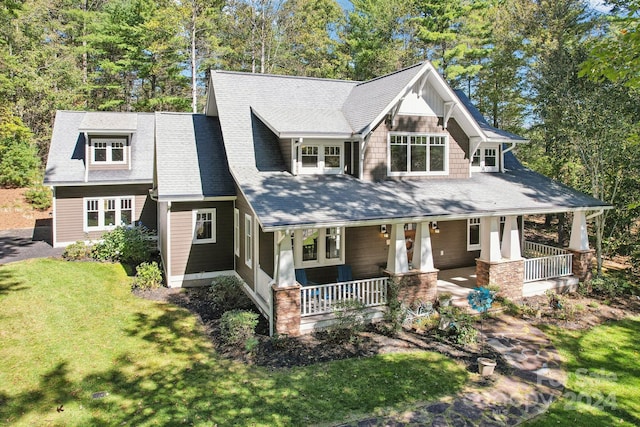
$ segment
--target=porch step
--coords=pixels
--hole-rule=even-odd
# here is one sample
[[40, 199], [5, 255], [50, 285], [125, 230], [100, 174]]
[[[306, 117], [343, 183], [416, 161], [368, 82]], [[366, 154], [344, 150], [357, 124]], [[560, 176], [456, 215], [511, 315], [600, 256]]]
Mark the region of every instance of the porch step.
[[572, 275], [558, 278], [526, 283], [523, 286], [523, 297], [535, 296], [544, 294], [548, 290], [552, 290], [559, 293], [570, 292], [576, 291], [578, 286], [579, 281], [578, 277]]
[[444, 293], [450, 293], [452, 296], [451, 304], [458, 307], [468, 307], [468, 302], [467, 298], [468, 294], [472, 289], [466, 287], [460, 286], [445, 280], [438, 280], [437, 289], [437, 294], [440, 295]]

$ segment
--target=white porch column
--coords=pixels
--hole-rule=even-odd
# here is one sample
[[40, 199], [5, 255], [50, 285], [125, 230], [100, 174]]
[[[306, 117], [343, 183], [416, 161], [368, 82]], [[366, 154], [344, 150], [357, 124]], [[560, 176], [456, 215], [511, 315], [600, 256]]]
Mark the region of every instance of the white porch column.
[[429, 222], [422, 222], [417, 224], [414, 246], [413, 259], [413, 265], [415, 269], [425, 272], [429, 272], [434, 270], [434, 266], [431, 241], [430, 237]]
[[480, 237], [481, 250], [480, 259], [487, 262], [492, 262], [501, 260], [501, 254], [499, 232], [499, 217], [482, 217], [480, 226], [481, 230]]
[[517, 220], [517, 216], [507, 216], [505, 219], [504, 231], [503, 233], [501, 253], [502, 257], [513, 260], [520, 259], [521, 255], [520, 238]]
[[391, 230], [389, 250], [388, 254], [387, 269], [391, 273], [395, 274], [408, 272], [408, 262], [404, 230], [404, 224], [393, 224]]
[[569, 249], [579, 251], [585, 251], [589, 250], [589, 245], [587, 228], [586, 219], [586, 214], [583, 210], [574, 212], [571, 234], [570, 239]]
[[276, 236], [279, 250], [275, 281], [277, 286], [280, 287], [293, 286], [296, 282], [295, 278], [294, 259], [293, 251], [291, 241], [291, 235], [289, 231], [285, 232], [277, 232]]

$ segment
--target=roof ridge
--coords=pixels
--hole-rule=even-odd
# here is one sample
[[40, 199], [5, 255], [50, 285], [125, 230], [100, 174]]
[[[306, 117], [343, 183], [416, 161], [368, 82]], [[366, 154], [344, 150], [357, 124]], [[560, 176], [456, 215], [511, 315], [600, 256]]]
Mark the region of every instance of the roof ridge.
[[210, 72], [217, 74], [228, 74], [261, 77], [280, 78], [302, 80], [312, 80], [329, 82], [333, 82], [353, 84], [358, 84], [362, 82], [356, 80], [352, 80], [331, 78], [324, 78], [308, 76], [300, 76], [288, 75], [265, 73], [255, 73], [238, 71], [226, 70], [213, 70]]
[[417, 67], [422, 66], [428, 61], [422, 61], [420, 62], [412, 65], [381, 76], [376, 77], [372, 79], [366, 81], [358, 82], [357, 86], [361, 86], [375, 81], [389, 77], [394, 75], [411, 69]]

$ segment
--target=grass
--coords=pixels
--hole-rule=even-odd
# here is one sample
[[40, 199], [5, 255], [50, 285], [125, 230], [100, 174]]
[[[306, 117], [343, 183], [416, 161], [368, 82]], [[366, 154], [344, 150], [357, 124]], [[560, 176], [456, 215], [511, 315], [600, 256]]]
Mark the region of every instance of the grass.
[[584, 426], [602, 426], [609, 425], [632, 426], [640, 425], [640, 366], [637, 361], [640, 355], [640, 318], [629, 318], [621, 321], [604, 324], [587, 331], [577, 331], [567, 330], [557, 327], [548, 327], [545, 331], [566, 360], [566, 369], [569, 374], [567, 387], [563, 396], [560, 400], [552, 404], [549, 411], [526, 425], [532, 427], [567, 425]]
[[394, 409], [400, 410], [414, 404], [458, 392], [469, 378], [463, 367], [437, 353], [423, 352], [391, 354], [371, 358], [340, 361], [296, 369], [271, 370], [253, 367], [219, 358], [193, 316], [187, 311], [174, 306], [135, 298], [129, 291], [130, 279], [120, 265], [46, 260], [32, 260], [0, 266], [0, 425], [155, 425], [178, 424], [209, 425], [302, 425], [340, 422]]

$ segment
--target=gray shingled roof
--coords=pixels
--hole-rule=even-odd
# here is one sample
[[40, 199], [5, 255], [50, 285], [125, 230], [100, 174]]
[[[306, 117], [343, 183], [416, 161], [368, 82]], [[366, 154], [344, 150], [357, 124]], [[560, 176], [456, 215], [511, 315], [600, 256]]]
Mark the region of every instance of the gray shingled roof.
[[[505, 173], [478, 173], [468, 180], [458, 179], [426, 180], [389, 180], [381, 182], [367, 182], [345, 175], [301, 176], [294, 177], [283, 173], [263, 173], [241, 186], [243, 190], [263, 225], [267, 230], [290, 227], [342, 225], [351, 222], [379, 222], [396, 219], [416, 220], [421, 218], [452, 219], [489, 215], [525, 214], [559, 212], [606, 207], [605, 203], [549, 179], [518, 165], [516, 170], [510, 170]], [[518, 162], [513, 159], [509, 163], [513, 165]]]
[[133, 114], [124, 112], [86, 112], [80, 124], [79, 129], [82, 132], [86, 131], [125, 132], [134, 132], [137, 128], [137, 114]]
[[385, 76], [357, 84], [352, 90], [342, 109], [350, 124], [355, 133], [363, 131], [367, 126], [372, 125], [374, 120], [384, 113], [394, 99], [399, 98], [404, 95], [404, 91], [407, 87], [418, 75], [424, 69], [424, 62]]
[[206, 197], [235, 196], [235, 191], [233, 180], [229, 172], [223, 145], [219, 122], [217, 118], [197, 114], [175, 113], [156, 113], [156, 121], [157, 135], [156, 139], [157, 161], [157, 188], [159, 200], [200, 200]]
[[57, 111], [51, 141], [45, 174], [44, 183], [50, 185], [64, 185], [85, 184], [85, 138], [80, 129], [87, 114], [93, 116], [89, 122], [105, 124], [110, 121], [114, 121], [111, 128], [121, 126], [117, 123], [120, 118], [125, 117], [125, 126], [129, 126], [134, 121], [131, 117], [135, 116], [136, 129], [131, 140], [131, 169], [90, 171], [88, 177], [89, 184], [134, 183], [143, 183], [152, 182], [153, 178], [154, 143], [154, 115], [147, 113], [92, 113], [73, 111]]
[[482, 130], [489, 139], [496, 140], [500, 140], [512, 142], [526, 142], [527, 140], [520, 136], [504, 130], [491, 126], [480, 112], [462, 90], [455, 90], [455, 93], [465, 107], [476, 121]]

